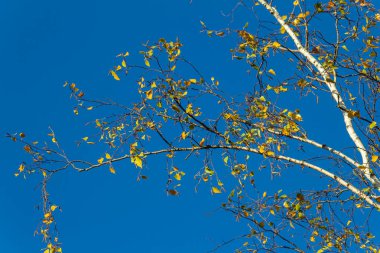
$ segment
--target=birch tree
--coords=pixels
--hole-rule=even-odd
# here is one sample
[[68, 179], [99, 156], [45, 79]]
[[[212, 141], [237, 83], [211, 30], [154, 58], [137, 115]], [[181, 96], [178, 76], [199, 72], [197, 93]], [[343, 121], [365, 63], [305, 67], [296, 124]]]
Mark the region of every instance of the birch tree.
[[[63, 251], [53, 226], [55, 213], [60, 207], [49, 199], [47, 188], [50, 178], [70, 170], [84, 173], [107, 168], [114, 175], [123, 162], [135, 165], [138, 180], [146, 180], [144, 168], [160, 156], [167, 160], [167, 194], [174, 197], [181, 194], [180, 180], [185, 176], [193, 176], [196, 183], [207, 185], [212, 194], [226, 194], [226, 201], [220, 205], [238, 220], [247, 224], [247, 231], [242, 231], [242, 237], [226, 242], [236, 244], [236, 252], [309, 252], [351, 252], [361, 249], [366, 252], [379, 252], [375, 235], [380, 204], [379, 155], [378, 101], [380, 80], [378, 62], [379, 30], [380, 14], [375, 2], [360, 0], [347, 0], [313, 1], [254, 0], [237, 2], [232, 14], [238, 9], [243, 9], [249, 21], [244, 27], [210, 28], [205, 20], [200, 22], [202, 32], [211, 39], [230, 40], [237, 45], [231, 49], [232, 58], [239, 64], [244, 63], [252, 80], [246, 93], [232, 95], [223, 91], [223, 81], [197, 68], [180, 40], [161, 39], [144, 44], [140, 52], [141, 60], [137, 62], [129, 61], [129, 51], [117, 55], [116, 64], [109, 72], [110, 77], [121, 83], [127, 83], [136, 93], [136, 101], [118, 102], [87, 97], [86, 93], [76, 82], [65, 82], [74, 103], [74, 113], [80, 115], [89, 111], [97, 115], [90, 124], [95, 130], [92, 135], [84, 136], [78, 143], [82, 145], [96, 144], [104, 147], [104, 153], [95, 155], [93, 161], [67, 155], [52, 128], [45, 143], [30, 142], [24, 133], [8, 134], [11, 139], [21, 143], [32, 159], [19, 167], [15, 176], [42, 173], [42, 204], [43, 216], [39, 230], [47, 244], [46, 253]], [[307, 107], [295, 108], [294, 100], [304, 103], [334, 103], [330, 111], [324, 111], [325, 115], [338, 112], [340, 116], [324, 122], [332, 131], [341, 132], [352, 144], [343, 148], [339, 139], [320, 140], [323, 133], [304, 128]], [[275, 178], [291, 174], [305, 181], [307, 186], [294, 191], [286, 188], [276, 188]], [[203, 167], [195, 171], [186, 171], [176, 164], [183, 160], [203, 161]], [[261, 171], [267, 171], [267, 188], [260, 188], [255, 175]], [[276, 62], [286, 66], [286, 70], [276, 67]], [[214, 251], [224, 248], [222, 242]], [[314, 115], [323, 121], [324, 115]]]

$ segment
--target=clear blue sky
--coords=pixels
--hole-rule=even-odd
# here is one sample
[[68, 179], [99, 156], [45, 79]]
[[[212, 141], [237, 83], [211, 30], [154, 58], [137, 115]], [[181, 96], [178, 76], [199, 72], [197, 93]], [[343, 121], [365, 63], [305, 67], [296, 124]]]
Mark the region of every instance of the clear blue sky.
[[[178, 36], [185, 45], [183, 53], [197, 65], [203, 72], [219, 78], [228, 90], [246, 90], [238, 77], [244, 76], [246, 68], [241, 68], [242, 64], [231, 63], [228, 49], [234, 41], [212, 40], [201, 34], [199, 20], [220, 28], [230, 25], [237, 27], [251, 20], [241, 19], [237, 15], [233, 21], [221, 14], [232, 10], [234, 1], [194, 1], [191, 5], [185, 0], [147, 1], [39, 1], [13, 0], [0, 2], [0, 29], [2, 36], [0, 43], [0, 106], [3, 120], [0, 126], [0, 133], [23, 131], [30, 137], [37, 139], [46, 137], [48, 126], [52, 126], [71, 154], [76, 152], [74, 141], [85, 135], [81, 117], [74, 116], [66, 90], [62, 88], [64, 81], [69, 80], [80, 84], [89, 94], [105, 97], [130, 98], [128, 81], [116, 82], [108, 76], [108, 71], [115, 63], [115, 56], [123, 51], [137, 52], [141, 44], [149, 40], [154, 41], [161, 37], [174, 39]], [[155, 166], [150, 166], [150, 180], [142, 183], [136, 183], [136, 171], [131, 164], [126, 163], [123, 169], [118, 169], [117, 175], [111, 175], [106, 168], [86, 174], [65, 173], [54, 179], [50, 187], [52, 198], [63, 208], [58, 221], [64, 252], [140, 252], [144, 253], [157, 252], [206, 252], [222, 242], [244, 233], [246, 228], [244, 224], [236, 223], [233, 217], [217, 209], [225, 196], [210, 196], [208, 188], [202, 188], [199, 193], [194, 192], [194, 183], [191, 179], [194, 171], [189, 167], [187, 184], [179, 198], [166, 197], [165, 186], [164, 164], [161, 168], [158, 159]], [[0, 252], [38, 252], [42, 246], [40, 237], [33, 237], [34, 231], [42, 214], [34, 208], [39, 202], [38, 178], [15, 178], [13, 174], [20, 162], [26, 158], [21, 149], [4, 138], [0, 138]], [[328, 131], [328, 124], [303, 116], [309, 127], [322, 133], [325, 140], [336, 136], [342, 128]], [[319, 113], [324, 107], [310, 109]], [[332, 120], [339, 113], [330, 115]], [[349, 143], [342, 140], [341, 146]], [[229, 252], [228, 247], [222, 252]]]

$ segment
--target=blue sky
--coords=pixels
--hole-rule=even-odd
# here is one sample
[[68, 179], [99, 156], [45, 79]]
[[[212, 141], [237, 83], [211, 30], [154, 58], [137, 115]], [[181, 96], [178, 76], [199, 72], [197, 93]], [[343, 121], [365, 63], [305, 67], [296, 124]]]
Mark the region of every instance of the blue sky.
[[[227, 90], [237, 92], [247, 90], [243, 85], [249, 78], [237, 81], [236, 77], [244, 76], [246, 69], [242, 64], [233, 63], [228, 50], [234, 41], [211, 39], [199, 32], [201, 28], [199, 20], [220, 28], [231, 25], [236, 27], [243, 26], [248, 20], [222, 16], [233, 8], [234, 1], [193, 1], [191, 5], [186, 1], [87, 1], [37, 1], [16, 0], [0, 2], [0, 28], [3, 38], [0, 42], [0, 82], [1, 88], [0, 98], [2, 117], [1, 134], [24, 131], [31, 139], [45, 138], [50, 125], [70, 152], [76, 153], [74, 141], [84, 136], [83, 119], [73, 114], [67, 91], [61, 87], [66, 80], [78, 83], [88, 94], [100, 97], [113, 97], [127, 101], [131, 95], [128, 81], [115, 82], [108, 74], [108, 70], [115, 64], [115, 56], [123, 51], [138, 52], [142, 43], [163, 37], [174, 40], [178, 36], [185, 45], [183, 52], [205, 73], [219, 78]], [[160, 173], [162, 160], [157, 159], [149, 169], [149, 181], [136, 183], [136, 170], [128, 163], [113, 176], [105, 169], [85, 174], [65, 173], [54, 178], [50, 186], [52, 197], [63, 210], [59, 215], [60, 238], [65, 252], [168, 252], [206, 252], [222, 242], [244, 233], [246, 225], [235, 222], [233, 217], [218, 209], [225, 196], [210, 196], [208, 188], [203, 188], [196, 194], [191, 170], [180, 198], [168, 197], [165, 192], [165, 173]], [[16, 178], [12, 175], [25, 156], [20, 148], [4, 138], [0, 139], [0, 252], [37, 252], [42, 248], [41, 237], [32, 237], [41, 215], [34, 207], [39, 203], [38, 177], [25, 179]], [[328, 132], [328, 126], [321, 121], [303, 116], [310, 129], [324, 133], [321, 140], [336, 137], [342, 125]], [[314, 115], [334, 106], [330, 104], [310, 107], [305, 100], [303, 106], [311, 111]], [[334, 119], [339, 113], [328, 115], [329, 119]], [[347, 140], [341, 140], [340, 145], [348, 144]], [[295, 101], [294, 107], [299, 106], [300, 102]], [[190, 167], [185, 163], [180, 165]]]
[[[0, 98], [3, 117], [1, 133], [23, 131], [32, 139], [45, 138], [49, 126], [53, 127], [60, 139], [68, 139], [68, 149], [74, 147], [74, 141], [84, 134], [77, 128], [84, 122], [73, 114], [67, 91], [61, 87], [66, 80], [74, 81], [97, 96], [101, 90], [104, 97], [117, 95], [121, 89], [128, 91], [124, 83], [117, 83], [108, 76], [108, 70], [114, 65], [116, 54], [126, 50], [137, 52], [142, 43], [162, 37], [174, 39], [178, 36], [185, 42], [190, 56], [205, 67], [209, 59], [221, 57], [216, 51], [204, 50], [203, 45], [211, 45], [206, 36], [199, 34], [201, 19], [223, 19], [219, 13], [232, 7], [228, 4], [221, 4], [217, 1], [195, 2], [191, 5], [185, 1], [115, 1], [111, 2], [97, 1], [66, 1], [62, 2], [17, 0], [0, 2], [0, 28], [4, 39], [0, 41], [1, 73], [0, 81], [2, 90]], [[64, 252], [204, 252], [211, 249], [219, 243], [241, 234], [239, 224], [235, 225], [234, 218], [218, 210], [222, 197], [211, 197], [206, 190], [198, 194], [194, 192], [194, 184], [189, 180], [189, 189], [178, 198], [167, 197], [165, 191], [165, 178], [158, 173], [145, 183], [136, 183], [136, 171], [130, 166], [124, 171], [118, 171], [117, 176], [99, 171], [85, 175], [68, 173], [53, 180], [51, 187], [52, 198], [62, 207], [59, 226]], [[26, 159], [20, 148], [1, 137], [0, 200], [2, 204], [0, 211], [0, 252], [38, 252], [42, 247], [41, 238], [32, 236], [41, 215], [35, 207], [39, 202], [38, 177], [25, 179], [13, 177], [13, 173], [20, 161]], [[222, 72], [221, 68], [213, 66], [206, 68]], [[198, 53], [190, 53], [196, 48]]]

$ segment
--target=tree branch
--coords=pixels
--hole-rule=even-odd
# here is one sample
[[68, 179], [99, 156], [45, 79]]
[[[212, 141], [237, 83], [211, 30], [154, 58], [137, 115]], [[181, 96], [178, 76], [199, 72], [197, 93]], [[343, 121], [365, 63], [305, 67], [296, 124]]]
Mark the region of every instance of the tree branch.
[[[338, 107], [347, 108], [339, 92], [336, 87], [336, 83], [330, 78], [330, 75], [326, 69], [322, 65], [311, 53], [306, 50], [294, 32], [291, 28], [281, 17], [276, 8], [270, 5], [267, 1], [263, 0], [257, 0], [260, 4], [264, 6], [277, 21], [281, 25], [282, 25], [287, 33], [292, 39], [300, 53], [315, 67], [323, 78], [331, 93], [333, 98], [336, 102]], [[360, 138], [356, 133], [353, 127], [352, 120], [346, 110], [341, 110], [349, 137], [351, 138], [360, 154], [362, 158], [362, 165], [359, 167], [364, 167], [363, 171], [365, 176], [372, 184], [375, 188], [380, 189], [380, 181], [371, 171], [369, 165], [368, 153]], [[335, 78], [335, 71], [334, 76]]]
[[[322, 168], [302, 160], [301, 160], [286, 156], [273, 154], [273, 155], [267, 156], [279, 160], [287, 161], [300, 166], [309, 168], [319, 172], [328, 177], [332, 179], [342, 186], [346, 188], [361, 198], [365, 201], [370, 205], [380, 210], [380, 204], [376, 202], [369, 196], [354, 186], [350, 183], [346, 181], [334, 174]], [[197, 146], [189, 147], [177, 147], [159, 150], [147, 152], [143, 152], [140, 156], [146, 156], [167, 153], [202, 150], [217, 149], [227, 149], [245, 151], [265, 156], [263, 153], [256, 149], [243, 146], [216, 145], [208, 145], [203, 147], [202, 146], [196, 147]], [[111, 159], [104, 163], [100, 163], [92, 165], [86, 168], [80, 169], [76, 169], [80, 172], [88, 171], [106, 164], [109, 164], [130, 158], [135, 156], [127, 154], [126, 155], [116, 158]]]

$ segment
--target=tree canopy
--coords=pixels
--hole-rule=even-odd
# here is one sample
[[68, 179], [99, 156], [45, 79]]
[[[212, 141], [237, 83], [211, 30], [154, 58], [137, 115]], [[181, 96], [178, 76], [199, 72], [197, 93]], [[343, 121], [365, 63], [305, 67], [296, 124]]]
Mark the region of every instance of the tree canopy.
[[210, 197], [223, 196], [220, 207], [244, 225], [239, 237], [215, 245], [214, 252], [232, 244], [236, 252], [350, 252], [360, 250], [376, 253], [380, 250], [376, 234], [380, 206], [379, 151], [378, 102], [380, 80], [378, 58], [380, 13], [378, 3], [362, 0], [296, 1], [237, 1], [225, 17], [226, 23], [209, 24], [207, 17], [199, 23], [201, 36], [209, 37], [210, 43], [227, 43], [232, 62], [244, 71], [235, 74], [227, 63], [220, 62], [218, 68], [232, 77], [228, 82], [219, 78], [217, 73], [207, 73], [192, 60], [192, 54], [203, 54], [204, 47], [191, 53], [186, 50], [186, 42], [179, 38], [159, 38], [145, 42], [138, 50], [125, 50], [116, 56], [115, 65], [109, 69], [109, 77], [133, 94], [131, 100], [125, 101], [122, 97], [108, 98], [96, 93], [96, 86], [83, 88], [84, 81], [67, 80], [63, 85], [70, 95], [74, 117], [82, 118], [86, 126], [80, 139], [76, 141], [78, 152], [67, 152], [53, 126], [49, 130], [48, 137], [38, 141], [22, 131], [6, 135], [21, 146], [30, 159], [21, 162], [15, 173], [16, 177], [41, 177], [41, 221], [36, 233], [41, 235], [46, 245], [44, 253], [63, 252], [58, 225], [55, 216], [66, 207], [59, 204], [59, 199], [50, 194], [49, 185], [53, 179], [71, 171], [70, 177], [92, 173], [96, 170], [105, 170], [116, 176], [126, 166], [136, 168], [135, 174], [138, 181], [149, 181], [152, 169], [165, 174], [165, 192], [169, 197], [180, 198], [185, 188], [193, 188], [201, 194], [209, 193]]

